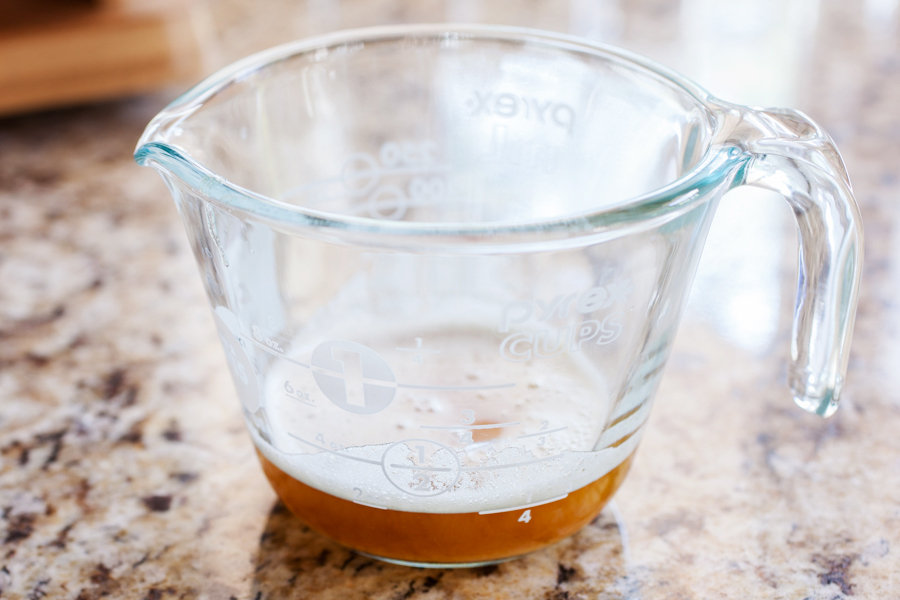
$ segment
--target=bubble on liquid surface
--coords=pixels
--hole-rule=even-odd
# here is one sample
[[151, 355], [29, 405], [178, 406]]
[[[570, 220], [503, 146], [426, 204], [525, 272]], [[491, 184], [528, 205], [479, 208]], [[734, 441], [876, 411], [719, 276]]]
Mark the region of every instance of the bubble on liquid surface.
[[[557, 498], [599, 479], [624, 461], [636, 448], [641, 436], [640, 430], [618, 447], [588, 452], [565, 451], [550, 457], [539, 458], [520, 448], [507, 448], [491, 456], [482, 464], [475, 467], [462, 466], [457, 452], [441, 448], [433, 452], [432, 461], [425, 469], [419, 461], [419, 448], [424, 440], [409, 440], [398, 443], [346, 448], [338, 452], [322, 452], [315, 454], [286, 454], [269, 445], [251, 430], [255, 443], [264, 456], [281, 470], [308, 485], [337, 497], [396, 510], [435, 513], [471, 512], [503, 509]], [[384, 464], [396, 465], [385, 471]]]
[[[277, 363], [269, 369], [264, 393], [271, 427], [268, 443], [250, 427], [255, 443], [263, 455], [285, 473], [310, 486], [343, 499], [402, 511], [455, 513], [498, 510], [558, 498], [604, 476], [632, 454], [640, 438], [640, 422], [635, 425], [634, 434], [617, 447], [595, 450], [611, 411], [612, 400], [606, 379], [596, 364], [585, 356], [567, 355], [526, 365], [502, 360], [498, 354], [496, 325], [484, 323], [473, 309], [470, 325], [465, 325], [465, 315], [456, 315], [446, 323], [427, 321], [394, 329], [382, 324], [356, 324], [346, 335], [379, 355], [388, 364], [398, 386], [391, 402], [379, 411], [366, 414], [350, 412], [319, 390], [314, 372], [289, 363]], [[310, 354], [319, 342], [300, 343], [292, 342], [297, 362], [305, 362], [304, 347]], [[339, 350], [360, 350], [357, 346], [331, 344]], [[370, 381], [361, 371], [356, 385]], [[383, 385], [388, 377], [378, 376], [374, 384]], [[350, 390], [352, 378], [346, 378], [343, 389]], [[419, 348], [433, 352], [417, 354]], [[286, 386], [295, 393], [285, 394]]]

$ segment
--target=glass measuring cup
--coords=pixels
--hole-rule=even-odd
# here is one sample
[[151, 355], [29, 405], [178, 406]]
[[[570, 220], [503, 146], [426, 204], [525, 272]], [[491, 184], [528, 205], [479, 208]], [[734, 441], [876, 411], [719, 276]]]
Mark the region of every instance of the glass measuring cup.
[[721, 102], [671, 71], [625, 51], [563, 35], [505, 27], [429, 25], [369, 29], [334, 34], [272, 49], [235, 64], [186, 92], [152, 121], [137, 146], [136, 161], [158, 169], [175, 199], [197, 258], [248, 426], [268, 479], [286, 504], [313, 528], [362, 553], [403, 564], [468, 566], [508, 559], [555, 542], [588, 523], [621, 484], [641, 437], [716, 204], [727, 190], [746, 183], [782, 192], [795, 211], [800, 237], [800, 274], [789, 374], [791, 393], [800, 407], [827, 416], [836, 409], [843, 385], [861, 271], [861, 223], [843, 164], [829, 136], [799, 112], [752, 109]]

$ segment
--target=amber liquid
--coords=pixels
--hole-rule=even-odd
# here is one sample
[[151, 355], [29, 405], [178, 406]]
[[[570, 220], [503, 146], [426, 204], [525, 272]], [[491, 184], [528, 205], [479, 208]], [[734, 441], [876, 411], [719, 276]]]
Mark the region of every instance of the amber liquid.
[[316, 531], [353, 549], [378, 557], [414, 563], [447, 564], [485, 563], [515, 557], [554, 543], [576, 532], [594, 518], [620, 486], [631, 464], [633, 454], [606, 475], [554, 502], [525, 509], [490, 514], [468, 513], [420, 513], [372, 508], [333, 496], [296, 480], [259, 454], [264, 471], [274, 489], [291, 511]]

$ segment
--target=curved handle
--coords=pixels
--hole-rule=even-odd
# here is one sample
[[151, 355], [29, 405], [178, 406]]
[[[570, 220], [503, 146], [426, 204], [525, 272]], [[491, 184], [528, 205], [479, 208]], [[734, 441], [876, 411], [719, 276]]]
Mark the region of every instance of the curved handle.
[[726, 113], [725, 144], [739, 147], [751, 156], [738, 183], [760, 187], [781, 193], [792, 207], [799, 231], [799, 280], [794, 314], [789, 382], [795, 402], [804, 409], [823, 416], [830, 416], [836, 410], [842, 391], [846, 373], [862, 268], [862, 249], [863, 233], [860, 215], [843, 162], [831, 138], [815, 123], [798, 111], [779, 109], [761, 111], [723, 104], [719, 106]]

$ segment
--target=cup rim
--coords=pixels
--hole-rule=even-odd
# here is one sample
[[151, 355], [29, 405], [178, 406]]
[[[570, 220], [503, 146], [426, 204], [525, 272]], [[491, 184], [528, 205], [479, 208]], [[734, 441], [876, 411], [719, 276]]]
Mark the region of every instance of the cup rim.
[[[327, 228], [348, 233], [479, 238], [536, 233], [567, 237], [612, 229], [620, 230], [639, 223], [675, 218], [707, 200], [706, 189], [717, 186], [739, 161], [739, 151], [716, 143], [716, 135], [722, 126], [722, 111], [712, 96], [702, 87], [673, 70], [641, 55], [604, 43], [566, 34], [513, 26], [473, 24], [434, 23], [382, 26], [343, 30], [283, 44], [258, 52], [218, 70], [176, 98], [150, 121], [138, 142], [134, 154], [135, 161], [172, 174], [201, 192], [210, 201], [285, 228]], [[386, 220], [321, 211], [266, 196], [228, 181], [203, 165], [182, 148], [164, 141], [165, 132], [187, 119], [208, 100], [234, 83], [269, 65], [299, 55], [330, 47], [403, 38], [441, 36], [460, 39], [488, 39], [538, 43], [550, 47], [600, 56], [640, 68], [669, 86], [683, 91], [708, 113], [713, 133], [700, 160], [677, 179], [655, 190], [595, 209], [588, 209], [570, 214], [526, 221], [452, 222], [447, 223]]]

